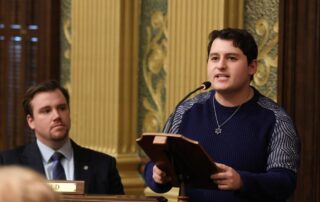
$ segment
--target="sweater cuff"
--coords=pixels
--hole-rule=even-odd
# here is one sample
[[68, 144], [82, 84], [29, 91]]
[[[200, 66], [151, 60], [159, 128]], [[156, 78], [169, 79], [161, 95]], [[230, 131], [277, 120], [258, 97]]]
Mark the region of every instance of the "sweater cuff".
[[171, 183], [161, 184], [155, 182], [152, 177], [153, 173], [153, 169], [154, 163], [150, 162], [146, 165], [144, 173], [144, 175], [146, 183], [153, 191], [159, 193], [163, 193], [169, 191], [172, 187]]

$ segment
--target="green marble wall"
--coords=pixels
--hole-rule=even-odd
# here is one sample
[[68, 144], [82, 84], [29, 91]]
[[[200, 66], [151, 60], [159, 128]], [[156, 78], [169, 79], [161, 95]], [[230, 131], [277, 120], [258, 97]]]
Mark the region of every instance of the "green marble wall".
[[279, 0], [246, 0], [244, 7], [244, 28], [253, 34], [258, 44], [259, 53], [258, 60], [258, 70], [254, 77], [253, 84], [257, 89], [265, 95], [276, 101], [277, 95], [277, 87], [278, 51], [278, 43], [279, 5]]

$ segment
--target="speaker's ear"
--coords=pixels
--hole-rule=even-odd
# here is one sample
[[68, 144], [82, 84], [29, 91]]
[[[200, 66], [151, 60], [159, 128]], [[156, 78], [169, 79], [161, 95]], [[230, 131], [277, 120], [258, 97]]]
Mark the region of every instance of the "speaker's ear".
[[257, 71], [258, 65], [257, 60], [254, 60], [248, 65], [249, 69], [249, 75], [253, 76]]
[[29, 126], [33, 131], [35, 126], [34, 125], [34, 119], [33, 118], [29, 113], [26, 118], [27, 120], [27, 122]]

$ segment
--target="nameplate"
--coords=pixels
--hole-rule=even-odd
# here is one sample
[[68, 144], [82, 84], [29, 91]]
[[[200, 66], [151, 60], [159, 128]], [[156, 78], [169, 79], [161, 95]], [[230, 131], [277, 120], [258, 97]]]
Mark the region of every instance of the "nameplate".
[[153, 142], [153, 144], [158, 144], [162, 145], [166, 144], [167, 140], [167, 137], [163, 136], [155, 136]]
[[84, 182], [82, 181], [54, 181], [50, 180], [49, 182], [48, 180], [48, 184], [52, 187], [54, 191], [68, 194], [83, 194], [84, 192]]

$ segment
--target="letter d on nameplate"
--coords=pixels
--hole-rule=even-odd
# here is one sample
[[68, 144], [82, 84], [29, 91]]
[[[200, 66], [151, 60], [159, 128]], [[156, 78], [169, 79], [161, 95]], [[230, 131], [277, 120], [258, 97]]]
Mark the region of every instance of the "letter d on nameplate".
[[84, 181], [57, 181], [51, 180], [53, 181], [48, 181], [48, 183], [54, 190], [54, 191], [63, 193], [68, 194], [83, 194], [84, 192]]

